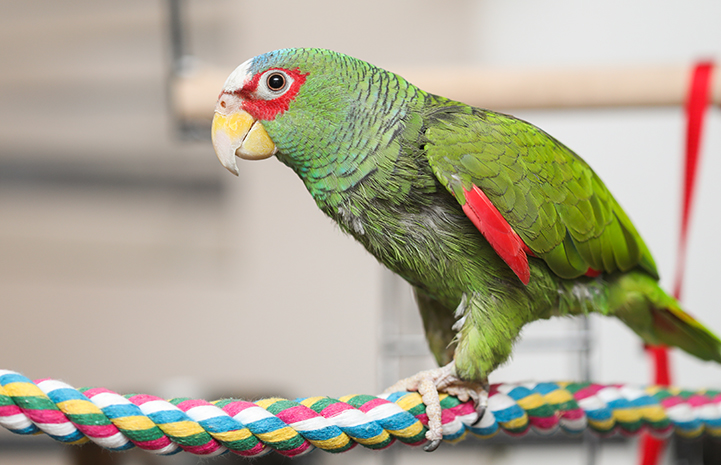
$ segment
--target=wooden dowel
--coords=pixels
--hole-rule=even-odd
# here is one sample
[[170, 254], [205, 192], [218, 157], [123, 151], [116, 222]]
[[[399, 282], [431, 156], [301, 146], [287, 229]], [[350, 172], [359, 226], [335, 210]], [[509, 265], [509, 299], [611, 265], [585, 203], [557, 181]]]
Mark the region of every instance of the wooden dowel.
[[[670, 106], [684, 105], [692, 67], [674, 66], [638, 68], [614, 68], [551, 70], [526, 70], [522, 71], [473, 69], [409, 70], [405, 74], [410, 81], [428, 91], [477, 106], [494, 109], [601, 107]], [[721, 73], [716, 73], [714, 81], [714, 104], [721, 104]]]
[[[548, 70], [500, 70], [473, 68], [443, 68], [433, 69], [411, 68], [393, 70], [424, 90], [480, 107], [500, 110], [558, 108], [677, 106], [684, 104], [692, 66], [655, 66], [657, 67]], [[175, 79], [173, 88], [174, 104], [179, 116], [187, 120], [207, 120], [211, 118], [213, 107], [224, 82], [230, 71], [207, 69], [190, 76]], [[721, 69], [713, 74], [712, 101], [714, 105], [721, 105]]]

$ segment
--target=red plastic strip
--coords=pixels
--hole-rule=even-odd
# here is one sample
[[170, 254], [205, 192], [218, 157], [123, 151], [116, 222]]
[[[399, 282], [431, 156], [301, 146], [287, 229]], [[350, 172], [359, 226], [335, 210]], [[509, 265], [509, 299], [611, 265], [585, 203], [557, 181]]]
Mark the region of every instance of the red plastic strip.
[[[685, 169], [683, 189], [681, 228], [678, 247], [674, 291], [674, 297], [680, 301], [682, 291], [685, 268], [688, 233], [693, 196], [695, 188], [699, 157], [701, 136], [706, 112], [710, 99], [710, 87], [713, 63], [707, 61], [698, 63], [694, 68], [686, 104], [686, 116], [687, 120], [685, 160]], [[668, 386], [671, 381], [670, 367], [667, 347], [656, 346], [647, 348], [652, 356], [655, 372], [655, 384]], [[656, 465], [660, 462], [666, 442], [646, 434], [642, 438], [642, 465]]]
[[686, 153], [682, 210], [681, 228], [679, 241], [674, 291], [674, 297], [680, 300], [684, 276], [688, 230], [698, 164], [702, 131], [707, 108], [711, 97], [710, 87], [713, 64], [709, 62], [702, 62], [695, 66], [686, 106], [687, 125], [686, 142]]

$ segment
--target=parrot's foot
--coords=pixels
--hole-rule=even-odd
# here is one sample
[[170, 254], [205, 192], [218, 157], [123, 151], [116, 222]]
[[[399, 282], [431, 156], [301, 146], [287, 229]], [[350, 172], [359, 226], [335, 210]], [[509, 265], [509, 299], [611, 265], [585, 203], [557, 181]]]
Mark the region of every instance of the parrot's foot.
[[462, 402], [473, 400], [478, 417], [474, 425], [482, 419], [486, 409], [488, 397], [488, 385], [486, 381], [482, 383], [465, 381], [456, 376], [454, 363], [450, 362], [447, 366], [431, 370], [423, 371], [413, 376], [399, 381], [385, 390], [386, 393], [402, 391], [416, 391], [421, 395], [428, 417], [428, 431], [425, 438], [430, 442], [423, 449], [428, 452], [436, 450], [440, 444], [443, 436], [442, 431], [441, 410], [439, 392], [443, 392], [456, 397]]

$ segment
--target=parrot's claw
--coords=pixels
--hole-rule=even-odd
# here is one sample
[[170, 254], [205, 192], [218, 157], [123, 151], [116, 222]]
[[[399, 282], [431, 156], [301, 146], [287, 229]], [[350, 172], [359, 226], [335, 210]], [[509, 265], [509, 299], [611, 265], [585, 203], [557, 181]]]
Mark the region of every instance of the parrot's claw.
[[482, 418], [487, 407], [488, 391], [488, 383], [475, 383], [462, 380], [456, 376], [454, 363], [453, 362], [443, 367], [431, 370], [423, 371], [413, 376], [399, 381], [384, 391], [388, 393], [402, 391], [416, 391], [420, 394], [425, 405], [428, 418], [428, 430], [425, 437], [429, 441], [423, 449], [428, 452], [438, 449], [443, 437], [439, 391], [457, 397], [462, 403], [472, 399], [474, 403], [478, 417], [473, 425], [477, 424]]
[[[478, 399], [474, 399], [476, 410], [477, 415], [477, 419], [470, 425], [474, 427], [480, 423], [484, 416], [487, 409], [488, 403], [488, 394], [490, 391], [490, 385], [486, 382], [482, 383], [482, 388], [484, 392], [482, 396], [481, 394]], [[479, 393], [476, 391], [477, 395]]]
[[474, 427], [478, 425], [479, 425], [485, 414], [487, 406], [487, 396], [486, 398], [486, 403], [481, 405], [481, 404], [477, 405], [476, 408], [476, 412], [478, 416], [476, 420], [470, 425]]
[[434, 439], [436, 440], [429, 441], [424, 447], [424, 451], [428, 452], [432, 452], [436, 450], [438, 448], [442, 441], [441, 439]]

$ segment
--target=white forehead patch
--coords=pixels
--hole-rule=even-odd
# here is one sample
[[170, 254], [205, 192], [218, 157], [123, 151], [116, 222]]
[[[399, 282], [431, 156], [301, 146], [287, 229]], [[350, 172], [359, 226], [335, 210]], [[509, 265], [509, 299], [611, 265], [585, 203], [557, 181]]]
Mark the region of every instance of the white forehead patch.
[[242, 88], [245, 83], [250, 80], [252, 76], [249, 75], [250, 66], [253, 59], [251, 58], [237, 67], [229, 76], [226, 81], [223, 88], [226, 91], [232, 92]]

